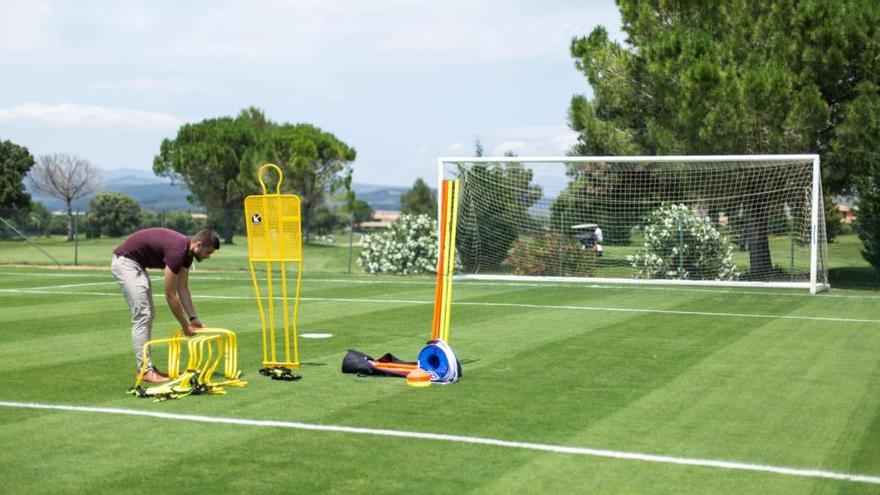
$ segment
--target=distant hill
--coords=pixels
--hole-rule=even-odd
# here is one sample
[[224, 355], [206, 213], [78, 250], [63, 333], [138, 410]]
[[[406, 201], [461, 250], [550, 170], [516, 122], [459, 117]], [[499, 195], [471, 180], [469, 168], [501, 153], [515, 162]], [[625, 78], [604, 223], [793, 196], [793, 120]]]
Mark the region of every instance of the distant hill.
[[355, 193], [357, 198], [366, 201], [375, 210], [387, 210], [398, 211], [401, 209], [400, 204], [400, 197], [411, 188], [406, 187], [392, 186], [371, 185], [352, 183], [352, 189]]
[[[102, 192], [120, 192], [130, 196], [140, 203], [143, 208], [153, 210], [203, 210], [200, 206], [193, 205], [187, 199], [189, 192], [185, 186], [172, 184], [170, 180], [159, 177], [148, 171], [127, 169], [123, 170], [102, 171]], [[42, 203], [51, 211], [63, 210], [65, 206], [63, 202], [59, 200], [34, 191], [26, 180], [26, 188], [34, 200]], [[89, 195], [75, 201], [73, 206], [81, 211], [87, 211], [89, 203], [96, 195]]]
[[[184, 185], [172, 184], [170, 180], [156, 176], [152, 172], [129, 169], [104, 171], [102, 175], [102, 192], [120, 192], [132, 197], [145, 209], [166, 211], [175, 210], [202, 211], [202, 207], [190, 203], [186, 197], [191, 193]], [[374, 210], [400, 210], [400, 198], [409, 188], [392, 186], [370, 185], [354, 183], [352, 187], [357, 197], [369, 203]], [[27, 190], [35, 201], [41, 202], [51, 211], [59, 211], [64, 209], [63, 201], [35, 192], [25, 180]], [[74, 202], [74, 207], [85, 212], [94, 195], [89, 195]]]

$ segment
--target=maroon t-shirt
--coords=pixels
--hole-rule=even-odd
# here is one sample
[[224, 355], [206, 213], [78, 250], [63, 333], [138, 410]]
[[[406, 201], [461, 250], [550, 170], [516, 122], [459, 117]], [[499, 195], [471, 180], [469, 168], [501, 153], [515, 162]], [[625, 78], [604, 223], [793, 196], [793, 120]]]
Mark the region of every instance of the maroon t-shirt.
[[173, 273], [178, 274], [182, 266], [190, 268], [194, 257], [188, 252], [189, 242], [188, 237], [173, 230], [164, 228], [149, 228], [136, 232], [114, 250], [114, 254], [134, 260], [144, 268], [160, 268], [169, 267]]

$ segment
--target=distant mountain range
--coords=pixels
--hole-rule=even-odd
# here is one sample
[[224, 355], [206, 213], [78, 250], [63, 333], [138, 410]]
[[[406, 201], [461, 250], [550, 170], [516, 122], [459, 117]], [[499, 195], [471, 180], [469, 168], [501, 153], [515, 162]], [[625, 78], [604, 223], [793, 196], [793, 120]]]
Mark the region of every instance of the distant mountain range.
[[[132, 197], [140, 203], [143, 208], [153, 210], [200, 210], [203, 208], [191, 204], [187, 199], [189, 192], [185, 186], [172, 184], [168, 179], [158, 177], [150, 172], [135, 170], [115, 170], [102, 172], [102, 192], [120, 192]], [[65, 210], [64, 202], [33, 190], [26, 180], [26, 189], [33, 199], [42, 203], [51, 211]], [[90, 201], [94, 198], [93, 194], [77, 199], [73, 204], [74, 208], [83, 211], [88, 210]]]
[[384, 210], [399, 211], [401, 208], [400, 201], [400, 197], [411, 189], [406, 187], [372, 185], [353, 183], [352, 188], [357, 198], [367, 202], [375, 210]]
[[[152, 172], [129, 169], [104, 171], [102, 175], [102, 192], [120, 192], [132, 197], [145, 209], [161, 211], [181, 210], [190, 211], [203, 211], [201, 206], [190, 203], [187, 199], [190, 193], [184, 185], [172, 184], [170, 180], [156, 176]], [[400, 210], [400, 196], [410, 189], [406, 187], [371, 185], [354, 183], [352, 186], [357, 198], [365, 201], [371, 205], [374, 210]], [[37, 192], [25, 181], [27, 190], [34, 200], [42, 203], [51, 211], [59, 211], [65, 208], [62, 201]], [[74, 201], [74, 208], [85, 212], [94, 195], [90, 195]]]

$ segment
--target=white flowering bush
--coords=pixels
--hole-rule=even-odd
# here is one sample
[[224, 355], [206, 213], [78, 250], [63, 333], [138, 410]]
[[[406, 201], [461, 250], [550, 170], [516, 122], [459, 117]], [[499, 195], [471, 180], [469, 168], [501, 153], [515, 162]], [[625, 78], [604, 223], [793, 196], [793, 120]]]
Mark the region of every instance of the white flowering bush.
[[644, 235], [644, 247], [635, 254], [627, 256], [627, 260], [637, 271], [636, 278], [667, 279], [722, 280], [737, 280], [741, 274], [733, 262], [733, 250], [727, 238], [713, 226], [710, 218], [683, 204], [665, 204], [648, 215]]
[[419, 274], [435, 272], [438, 255], [437, 238], [437, 220], [429, 214], [420, 215], [401, 215], [386, 231], [370, 235], [364, 236], [358, 262], [367, 273], [406, 274]]

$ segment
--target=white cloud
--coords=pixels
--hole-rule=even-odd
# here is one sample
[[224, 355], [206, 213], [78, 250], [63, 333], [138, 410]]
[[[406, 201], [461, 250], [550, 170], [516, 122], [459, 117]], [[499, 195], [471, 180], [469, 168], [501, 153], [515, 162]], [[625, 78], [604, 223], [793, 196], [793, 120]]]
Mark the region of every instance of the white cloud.
[[564, 155], [576, 143], [578, 134], [565, 126], [521, 126], [523, 127], [500, 128], [491, 130], [487, 135], [490, 140], [496, 142], [490, 147], [492, 155], [501, 155], [508, 151], [512, 151], [522, 156], [555, 156]]
[[[501, 156], [507, 152], [513, 152], [520, 156], [564, 156], [577, 141], [578, 134], [565, 126], [520, 126], [491, 129], [481, 135], [481, 143], [484, 148], [486, 156]], [[447, 144], [444, 148], [442, 154], [448, 156], [469, 156], [473, 154], [473, 147], [457, 141]]]
[[555, 150], [557, 154], [564, 154], [570, 150], [577, 142], [578, 137], [578, 133], [567, 128], [565, 131], [550, 138], [548, 142], [547, 142], [551, 149]]
[[28, 102], [9, 109], [0, 108], [0, 122], [9, 123], [32, 123], [57, 127], [88, 127], [105, 128], [114, 127], [119, 128], [176, 129], [185, 121], [181, 118], [163, 113], [146, 111], [120, 107], [109, 107], [87, 106], [65, 103], [50, 105], [40, 103]]

